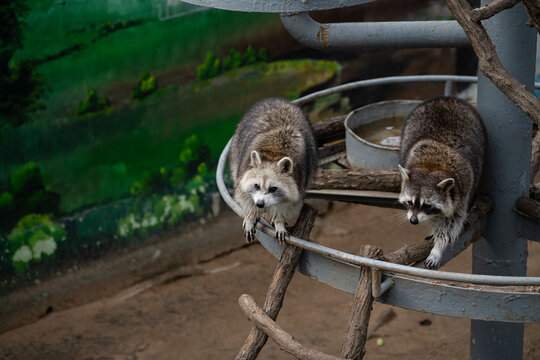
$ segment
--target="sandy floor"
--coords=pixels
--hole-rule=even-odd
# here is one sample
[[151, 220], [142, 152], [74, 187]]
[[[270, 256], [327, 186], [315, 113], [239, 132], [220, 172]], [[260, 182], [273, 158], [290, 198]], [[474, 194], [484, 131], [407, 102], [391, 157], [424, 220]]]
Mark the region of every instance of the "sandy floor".
[[[65, 305], [27, 325], [0, 334], [0, 359], [86, 359], [233, 359], [250, 329], [250, 324], [237, 305], [237, 298], [244, 293], [250, 293], [259, 305], [263, 303], [266, 289], [277, 261], [259, 245], [250, 246], [201, 264], [175, 269], [177, 278], [159, 285], [149, 286], [164, 277], [163, 273], [129, 286], [119, 286], [115, 294], [75, 307]], [[384, 313], [392, 309], [395, 313], [394, 319], [382, 326], [376, 333], [383, 339], [383, 346], [377, 346], [375, 337], [368, 341], [366, 359], [466, 359], [469, 355], [469, 320], [437, 316], [393, 307], [376, 303], [373, 310], [371, 325]], [[304, 345], [334, 355], [338, 355], [352, 296], [316, 282], [297, 273], [288, 290], [278, 323]], [[427, 229], [406, 224], [397, 225], [399, 211], [354, 205], [339, 205], [323, 218], [319, 218], [312, 233], [313, 240], [346, 251], [357, 252], [361, 244], [367, 243], [382, 246], [386, 253], [405, 243], [414, 243], [426, 235]], [[540, 359], [540, 325], [525, 325], [524, 359]], [[444, 270], [470, 272], [471, 253], [469, 249], [445, 266]], [[293, 359], [270, 340], [260, 354], [259, 359]], [[540, 259], [540, 244], [529, 243], [529, 259]], [[529, 261], [529, 275], [540, 275], [540, 261]], [[71, 294], [74, 300], [85, 296], [84, 290]], [[236, 219], [235, 227], [240, 227], [240, 220]], [[45, 299], [43, 304], [44, 314], [47, 306]], [[171, 274], [170, 267], [164, 275]]]

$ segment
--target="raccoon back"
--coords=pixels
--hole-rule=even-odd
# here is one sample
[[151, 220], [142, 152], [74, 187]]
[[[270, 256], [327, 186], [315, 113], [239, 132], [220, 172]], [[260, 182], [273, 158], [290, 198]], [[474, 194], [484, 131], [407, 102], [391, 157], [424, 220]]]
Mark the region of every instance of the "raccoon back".
[[407, 118], [403, 127], [400, 146], [400, 164], [405, 167], [411, 150], [416, 143], [423, 140], [431, 140], [446, 145], [458, 154], [470, 164], [474, 174], [473, 186], [476, 187], [481, 174], [485, 149], [487, 144], [485, 127], [479, 114], [471, 105], [459, 99], [452, 97], [438, 97], [424, 102], [416, 107]]
[[311, 123], [300, 108], [283, 99], [275, 98], [268, 98], [260, 101], [251, 107], [242, 118], [237, 127], [231, 144], [230, 159], [231, 170], [235, 183], [249, 167], [250, 161], [250, 155], [253, 150], [258, 151], [264, 161], [277, 161], [286, 156], [290, 157], [293, 161], [293, 170], [295, 181], [302, 192], [307, 188], [318, 166], [316, 141]]

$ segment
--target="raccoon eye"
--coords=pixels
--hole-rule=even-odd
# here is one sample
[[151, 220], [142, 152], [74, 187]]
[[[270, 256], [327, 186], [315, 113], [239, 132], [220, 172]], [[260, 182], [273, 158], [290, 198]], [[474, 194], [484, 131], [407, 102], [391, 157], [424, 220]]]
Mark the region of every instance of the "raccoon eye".
[[411, 209], [413, 206], [413, 205], [412, 201], [407, 201], [405, 204], [405, 206], [407, 209]]
[[260, 190], [260, 185], [258, 184], [254, 184], [254, 186], [256, 190]]
[[269, 188], [269, 192], [271, 193], [275, 193], [278, 189], [277, 187], [273, 186]]
[[441, 210], [434, 206], [430, 205], [425, 205], [424, 208], [425, 206], [424, 212], [426, 212], [428, 214], [436, 214], [441, 212]]

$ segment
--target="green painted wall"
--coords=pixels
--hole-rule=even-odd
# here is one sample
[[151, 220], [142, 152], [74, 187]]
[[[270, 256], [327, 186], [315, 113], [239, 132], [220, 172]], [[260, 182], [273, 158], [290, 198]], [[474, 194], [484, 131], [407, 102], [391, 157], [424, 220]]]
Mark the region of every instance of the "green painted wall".
[[[9, 287], [24, 278], [38, 277], [75, 259], [90, 258], [146, 238], [165, 229], [173, 229], [201, 216], [209, 216], [209, 193], [215, 190], [214, 169], [219, 153], [232, 134], [236, 123], [249, 106], [261, 98], [272, 96], [295, 97], [312, 86], [328, 81], [340, 70], [336, 62], [301, 60], [249, 64], [204, 81], [196, 80], [197, 66], [203, 63], [208, 51], [214, 51], [222, 61], [234, 45], [243, 53], [247, 44], [253, 43], [256, 49], [258, 40], [282, 30], [278, 16], [205, 10], [177, 2], [133, 0], [53, 1], [28, 1], [30, 8], [26, 21], [24, 48], [16, 53], [15, 60], [34, 60], [45, 82], [46, 91], [41, 100], [47, 108], [35, 114], [32, 120], [17, 128], [0, 127], [0, 280]], [[89, 89], [93, 89], [105, 108], [85, 114], [78, 114]], [[139, 86], [143, 73], [148, 73], [144, 87], [151, 89], [152, 94], [142, 99], [132, 99], [133, 89]], [[90, 106], [93, 98], [88, 98], [85, 106]]]

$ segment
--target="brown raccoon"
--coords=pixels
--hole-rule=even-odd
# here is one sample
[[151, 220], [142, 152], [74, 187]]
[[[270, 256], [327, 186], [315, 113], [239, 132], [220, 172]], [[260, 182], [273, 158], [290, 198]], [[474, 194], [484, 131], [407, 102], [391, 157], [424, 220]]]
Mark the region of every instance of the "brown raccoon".
[[271, 98], [260, 101], [251, 107], [239, 123], [232, 140], [229, 158], [232, 176], [235, 184], [234, 198], [242, 208], [245, 214], [243, 225], [246, 242], [254, 240], [256, 223], [265, 213], [276, 230], [276, 238], [282, 243], [289, 235], [285, 226], [294, 224], [303, 204], [304, 194], [318, 166], [317, 149], [316, 142], [312, 126], [300, 108], [283, 99]]
[[459, 99], [451, 97], [439, 97], [424, 102], [415, 108], [407, 118], [401, 135], [400, 152], [401, 192], [399, 200], [408, 209], [407, 216], [412, 224], [427, 221], [431, 226], [434, 246], [425, 262], [425, 267], [432, 269], [439, 268], [442, 255], [446, 248], [456, 240], [461, 232], [481, 175], [487, 144], [485, 128], [482, 119], [475, 109], [467, 103]]

